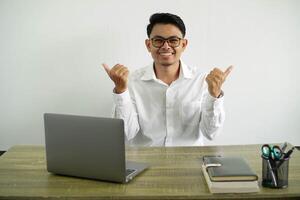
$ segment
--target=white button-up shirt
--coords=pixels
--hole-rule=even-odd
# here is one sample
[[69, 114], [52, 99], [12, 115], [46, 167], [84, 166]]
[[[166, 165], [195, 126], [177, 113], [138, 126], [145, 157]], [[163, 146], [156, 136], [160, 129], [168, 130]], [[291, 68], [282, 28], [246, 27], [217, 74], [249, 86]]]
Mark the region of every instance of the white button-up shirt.
[[152, 64], [146, 67], [137, 70], [129, 76], [128, 90], [121, 94], [113, 94], [115, 106], [114, 109], [114, 117], [123, 119], [124, 123], [126, 139], [128, 144], [136, 146], [192, 146], [203, 145], [203, 136], [211, 140], [213, 139], [219, 129], [223, 124], [225, 117], [223, 106], [223, 97], [219, 98], [214, 98], [208, 93], [207, 84], [205, 80], [206, 74], [202, 72], [198, 69], [189, 67], [181, 62], [179, 78], [169, 85], [156, 78]]

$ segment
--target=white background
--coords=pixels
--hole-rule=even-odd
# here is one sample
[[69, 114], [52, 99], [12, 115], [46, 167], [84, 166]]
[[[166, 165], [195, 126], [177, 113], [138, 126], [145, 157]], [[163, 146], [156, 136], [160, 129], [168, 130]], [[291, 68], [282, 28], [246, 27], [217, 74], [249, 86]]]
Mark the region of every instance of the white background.
[[241, 144], [283, 142], [300, 143], [300, 86], [299, 82], [300, 66], [300, 1], [294, 0], [227, 0], [223, 1], [209, 0], [171, 0], [167, 1], [155, 0], [148, 1], [132, 0], [123, 1], [105, 0], [101, 1], [91, 0], [0, 0], [0, 150], [5, 150], [15, 144], [44, 144], [43, 113], [51, 112], [111, 117], [113, 84], [99, 65], [103, 62], [112, 65], [120, 62], [133, 70], [149, 64], [152, 60], [145, 47], [146, 29], [150, 15], [156, 12], [169, 12], [180, 15], [186, 24], [189, 45], [183, 56], [184, 63], [208, 70], [217, 67], [223, 69], [232, 64], [236, 66], [224, 84], [225, 95], [226, 123], [218, 137], [212, 142], [207, 142], [208, 145]]

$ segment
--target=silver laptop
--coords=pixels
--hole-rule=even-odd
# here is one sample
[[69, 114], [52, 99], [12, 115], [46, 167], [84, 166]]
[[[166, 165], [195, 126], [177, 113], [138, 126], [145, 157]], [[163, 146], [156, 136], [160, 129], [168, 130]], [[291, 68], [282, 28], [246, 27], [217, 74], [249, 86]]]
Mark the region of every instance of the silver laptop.
[[149, 166], [145, 163], [131, 162], [125, 162], [124, 121], [119, 119], [69, 115], [44, 113], [45, 138], [46, 150], [47, 170], [52, 173], [63, 175], [102, 180], [106, 181], [126, 183]]

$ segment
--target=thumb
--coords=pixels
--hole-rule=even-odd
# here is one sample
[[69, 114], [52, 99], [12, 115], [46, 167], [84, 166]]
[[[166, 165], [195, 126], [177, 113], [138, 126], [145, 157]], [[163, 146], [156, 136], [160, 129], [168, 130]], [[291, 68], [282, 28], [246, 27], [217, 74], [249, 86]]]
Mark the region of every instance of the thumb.
[[225, 73], [225, 79], [227, 77], [232, 70], [233, 69], [233, 65], [231, 65], [225, 70], [224, 75]]
[[103, 63], [102, 65], [105, 70], [109, 76], [110, 73], [110, 68], [107, 64]]

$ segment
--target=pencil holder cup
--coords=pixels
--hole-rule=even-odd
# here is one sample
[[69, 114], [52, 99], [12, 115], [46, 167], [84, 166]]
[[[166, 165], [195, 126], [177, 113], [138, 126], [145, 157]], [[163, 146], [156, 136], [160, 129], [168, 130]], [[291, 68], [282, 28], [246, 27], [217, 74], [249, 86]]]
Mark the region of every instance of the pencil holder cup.
[[289, 158], [283, 159], [284, 160], [275, 161], [271, 159], [266, 158], [262, 156], [262, 185], [263, 187], [276, 188], [284, 188], [288, 187], [288, 176], [289, 162]]

